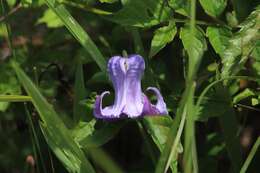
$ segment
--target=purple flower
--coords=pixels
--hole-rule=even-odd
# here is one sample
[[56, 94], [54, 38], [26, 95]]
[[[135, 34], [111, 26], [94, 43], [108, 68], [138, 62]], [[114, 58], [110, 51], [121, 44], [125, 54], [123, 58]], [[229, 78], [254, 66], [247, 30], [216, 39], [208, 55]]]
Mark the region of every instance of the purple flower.
[[94, 114], [96, 118], [103, 119], [116, 119], [124, 117], [134, 118], [146, 115], [163, 115], [168, 114], [167, 110], [166, 105], [158, 89], [150, 86], [147, 90], [153, 91], [157, 97], [157, 103], [154, 105], [150, 102], [147, 96], [142, 92], [141, 87], [141, 80], [145, 67], [145, 63], [143, 59], [140, 55], [132, 55], [127, 58], [124, 58], [120, 56], [115, 56], [110, 59], [107, 66], [110, 78], [113, 84], [115, 92], [115, 100], [113, 105], [102, 108], [102, 100], [104, 96], [110, 93], [109, 91], [104, 91], [101, 95], [97, 96], [94, 107]]

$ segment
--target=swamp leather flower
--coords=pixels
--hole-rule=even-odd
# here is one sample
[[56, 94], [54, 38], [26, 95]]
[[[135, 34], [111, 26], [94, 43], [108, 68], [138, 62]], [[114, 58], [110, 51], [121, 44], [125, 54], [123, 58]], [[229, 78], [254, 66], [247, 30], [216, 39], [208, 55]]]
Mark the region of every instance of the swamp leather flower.
[[146, 115], [163, 115], [168, 114], [167, 110], [166, 105], [158, 89], [153, 87], [146, 88], [148, 90], [153, 91], [157, 97], [157, 103], [154, 105], [150, 102], [147, 96], [142, 92], [141, 87], [141, 80], [145, 67], [145, 63], [143, 59], [140, 55], [131, 55], [127, 58], [119, 56], [115, 56], [111, 57], [108, 63], [107, 67], [110, 79], [112, 81], [115, 92], [115, 100], [113, 105], [102, 108], [102, 100], [105, 95], [111, 93], [108, 91], [104, 91], [101, 95], [97, 96], [94, 107], [94, 117], [101, 119], [115, 119], [127, 117], [130, 118], [135, 118]]

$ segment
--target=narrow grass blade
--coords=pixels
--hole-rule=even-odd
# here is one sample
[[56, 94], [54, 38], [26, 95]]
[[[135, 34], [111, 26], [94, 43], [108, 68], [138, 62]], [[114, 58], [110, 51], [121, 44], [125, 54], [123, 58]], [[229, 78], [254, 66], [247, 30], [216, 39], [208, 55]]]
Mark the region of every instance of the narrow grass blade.
[[258, 137], [248, 156], [242, 167], [240, 171], [240, 173], [246, 173], [247, 169], [249, 166], [253, 158], [256, 153], [257, 150], [260, 145], [260, 137]]
[[53, 108], [41, 94], [34, 84], [32, 82], [24, 72], [18, 65], [14, 60], [12, 63], [13, 68], [15, 71], [18, 78], [22, 84], [28, 94], [28, 95], [32, 97], [32, 102], [39, 114], [42, 121], [41, 128], [47, 142], [53, 151], [60, 160], [62, 162], [69, 172], [84, 173], [88, 172], [89, 173], [93, 173], [95, 172], [89, 161], [85, 157], [84, 152], [81, 150], [73, 139], [69, 131], [66, 127], [63, 122]]
[[84, 99], [86, 95], [86, 90], [84, 82], [84, 77], [83, 72], [82, 65], [80, 62], [78, 63], [77, 64], [75, 76], [74, 94], [74, 99], [73, 112], [73, 116], [75, 125], [77, 124], [82, 116], [86, 115], [86, 111], [85, 107], [80, 104], [80, 101]]
[[102, 71], [105, 71], [106, 69], [106, 62], [104, 57], [99, 50], [95, 44], [91, 39], [89, 36], [79, 24], [70, 14], [68, 10], [63, 5], [58, 2], [58, 0], [45, 0], [45, 1], [48, 6], [61, 20], [67, 28], [71, 33], [86, 50], [96, 62]]
[[31, 101], [31, 97], [30, 96], [14, 95], [0, 95], [0, 102], [29, 102]]
[[[44, 173], [47, 173], [46, 164], [45, 166], [44, 161], [42, 153], [40, 146], [40, 145], [37, 135], [32, 119], [31, 115], [26, 105], [25, 106], [25, 110], [27, 117], [29, 121], [29, 125], [31, 126], [30, 130], [31, 132], [32, 142], [34, 146], [36, 151], [38, 151], [34, 153], [36, 154], [38, 152], [39, 156], [40, 160], [39, 158]], [[39, 165], [37, 165], [38, 170], [39, 169]]]

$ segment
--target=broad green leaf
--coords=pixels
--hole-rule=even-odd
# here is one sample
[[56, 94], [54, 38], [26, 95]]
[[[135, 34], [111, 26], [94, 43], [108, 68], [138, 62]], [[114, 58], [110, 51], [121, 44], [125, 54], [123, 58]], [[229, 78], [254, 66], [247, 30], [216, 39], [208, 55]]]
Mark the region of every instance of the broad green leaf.
[[61, 20], [67, 28], [71, 33], [85, 49], [91, 56], [93, 60], [95, 60], [98, 65], [102, 71], [106, 71], [106, 61], [104, 57], [99, 50], [95, 44], [84, 30], [78, 23], [70, 14], [63, 5], [62, 5], [56, 0], [45, 0], [45, 1], [48, 6]]
[[146, 27], [158, 24], [163, 21], [164, 21], [170, 17], [170, 9], [163, 2], [163, 0], [141, 0], [143, 1], [137, 0], [131, 0], [125, 2], [123, 8], [117, 12], [111, 15], [106, 16], [106, 20], [107, 19], [122, 25], [126, 25], [142, 27]]
[[251, 54], [254, 47], [256, 43], [260, 38], [260, 7], [259, 7], [253, 12], [252, 12], [245, 22], [241, 24], [241, 29], [234, 36], [229, 42], [227, 48], [224, 52], [223, 56], [222, 61], [223, 66], [221, 75], [222, 77], [223, 78], [228, 76], [237, 74], [243, 67], [249, 56]]
[[199, 111], [198, 112], [195, 117], [195, 120], [200, 121], [206, 121], [210, 118], [214, 117], [218, 117], [225, 113], [226, 109], [230, 109], [230, 103], [225, 100], [225, 95], [224, 97], [223, 93], [218, 90], [214, 89], [215, 90], [211, 90], [205, 98], [202, 98], [203, 100], [200, 106], [197, 111]]
[[180, 38], [182, 41], [184, 48], [187, 52], [189, 57], [189, 70], [193, 71], [194, 70], [199, 67], [198, 66], [198, 65], [200, 62], [205, 50], [207, 49], [207, 46], [205, 38], [203, 33], [199, 27], [195, 28], [194, 34], [192, 34], [189, 26], [187, 25], [183, 27], [182, 26], [180, 33]]
[[44, 13], [42, 17], [38, 19], [37, 24], [45, 23], [49, 28], [53, 28], [62, 27], [64, 24], [63, 23], [60, 19], [51, 9], [47, 9]]
[[149, 55], [149, 57], [152, 57], [158, 53], [165, 45], [173, 40], [176, 34], [177, 30], [177, 29], [174, 22], [170, 22], [168, 26], [165, 26], [160, 28], [155, 31], [154, 36], [151, 43], [151, 47]]
[[175, 10], [175, 12], [176, 12], [183, 15], [188, 16], [190, 15], [190, 1], [182, 0], [168, 0], [168, 3], [171, 8]]
[[32, 102], [39, 114], [42, 121], [41, 128], [47, 142], [53, 151], [70, 173], [71, 172], [84, 173], [86, 172], [93, 173], [95, 172], [90, 163], [85, 157], [84, 152], [81, 150], [72, 137], [70, 132], [65, 125], [53, 108], [42, 95], [36, 87], [19, 66], [14, 61], [12, 64], [17, 76], [19, 80], [22, 84], [28, 94], [32, 98]]
[[218, 17], [224, 10], [227, 4], [227, 0], [215, 0], [217, 1], [213, 0], [214, 1], [210, 0], [199, 0], [201, 5], [207, 14], [214, 17]]
[[232, 32], [229, 30], [225, 28], [221, 27], [213, 27], [209, 26], [208, 28], [207, 26], [207, 30], [206, 34], [209, 39], [210, 42], [215, 51], [215, 52], [219, 54], [221, 58], [224, 56], [224, 52], [228, 45], [230, 37], [232, 36]]

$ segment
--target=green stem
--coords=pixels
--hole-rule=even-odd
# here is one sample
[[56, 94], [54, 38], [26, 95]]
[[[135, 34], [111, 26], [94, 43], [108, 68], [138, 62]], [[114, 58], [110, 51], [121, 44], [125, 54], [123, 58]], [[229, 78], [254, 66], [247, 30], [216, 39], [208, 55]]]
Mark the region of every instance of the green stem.
[[248, 156], [242, 167], [240, 171], [240, 173], [246, 173], [247, 170], [257, 150], [260, 145], [260, 137], [258, 137]]

